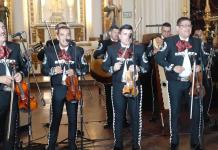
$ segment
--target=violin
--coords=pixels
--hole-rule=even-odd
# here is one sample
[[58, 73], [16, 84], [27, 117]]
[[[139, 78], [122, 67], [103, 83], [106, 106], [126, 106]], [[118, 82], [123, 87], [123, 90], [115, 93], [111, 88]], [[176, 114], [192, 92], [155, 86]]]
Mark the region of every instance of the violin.
[[[38, 108], [38, 104], [36, 99], [32, 96], [29, 97], [29, 91], [27, 83], [24, 81], [20, 81], [22, 82], [19, 82], [15, 84], [15, 89], [14, 87], [15, 92], [18, 96], [18, 107], [19, 109], [24, 111], [28, 111], [28, 97], [30, 100], [30, 110], [36, 110], [34, 109]], [[15, 65], [11, 66], [13, 67], [13, 71], [15, 75], [16, 70], [15, 69]]]
[[65, 81], [66, 83], [67, 89], [66, 100], [70, 102], [70, 101], [77, 100], [79, 101], [81, 98], [81, 91], [78, 84], [78, 79], [77, 75], [72, 75], [74, 76], [68, 76]]
[[[203, 82], [203, 76], [202, 71], [197, 72], [195, 73], [196, 74], [192, 73], [189, 78], [192, 84], [194, 84], [193, 87], [193, 96], [197, 97], [201, 97], [205, 96], [206, 92], [205, 93], [205, 89], [203, 85], [203, 84], [202, 80]], [[192, 92], [192, 88], [191, 86], [189, 93], [190, 96]]]
[[[18, 97], [18, 108], [21, 110], [28, 111], [28, 100], [29, 96], [28, 93], [29, 89], [28, 91], [28, 86], [26, 82], [24, 81], [23, 81], [19, 83], [16, 83], [15, 88], [15, 92], [17, 93]], [[36, 109], [37, 107], [38, 109], [38, 104], [36, 99], [32, 96], [30, 96], [30, 109], [31, 111]]]
[[135, 97], [137, 96], [139, 92], [137, 86], [135, 85], [136, 83], [134, 77], [134, 72], [133, 72], [129, 70], [127, 71], [125, 77], [126, 75], [126, 83], [123, 88], [122, 91], [123, 95], [125, 95], [127, 97]]

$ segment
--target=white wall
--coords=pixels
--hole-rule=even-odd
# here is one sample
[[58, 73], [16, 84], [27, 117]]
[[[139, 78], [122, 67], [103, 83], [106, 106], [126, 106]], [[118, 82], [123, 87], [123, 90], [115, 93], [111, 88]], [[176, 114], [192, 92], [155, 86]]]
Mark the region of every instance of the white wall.
[[[28, 0], [12, 0], [13, 4], [13, 11], [12, 15], [13, 13], [12, 19], [13, 17], [13, 31], [14, 33], [24, 31], [26, 32], [26, 34], [22, 34], [23, 38], [27, 39], [28, 42], [29, 40], [29, 27], [28, 23], [29, 25], [28, 18], [28, 4], [27, 6]], [[23, 52], [23, 48], [21, 45], [21, 49]]]
[[102, 4], [102, 0], [93, 0], [92, 3], [93, 8], [92, 10], [93, 14], [92, 12], [93, 16], [92, 17], [93, 27], [92, 25], [93, 34], [89, 36], [95, 37], [99, 37], [100, 34], [102, 34], [102, 7], [101, 9]]
[[[183, 11], [184, 7], [183, 6], [183, 2], [186, 0], [123, 0], [122, 3], [122, 18], [123, 24], [127, 23], [133, 25], [134, 28], [139, 18], [142, 17], [142, 21], [136, 34], [136, 38], [140, 41], [142, 39], [142, 35], [146, 33], [155, 33], [159, 32], [160, 29], [157, 27], [146, 27], [146, 25], [152, 25], [161, 24], [165, 22], [169, 22], [172, 26], [172, 31], [174, 35], [176, 32], [176, 21], [179, 17], [183, 16]], [[131, 18], [126, 18], [127, 13], [128, 11], [131, 15], [132, 13]], [[187, 0], [187, 5], [189, 6], [190, 0]], [[189, 13], [189, 8], [188, 9], [187, 7], [188, 11]]]

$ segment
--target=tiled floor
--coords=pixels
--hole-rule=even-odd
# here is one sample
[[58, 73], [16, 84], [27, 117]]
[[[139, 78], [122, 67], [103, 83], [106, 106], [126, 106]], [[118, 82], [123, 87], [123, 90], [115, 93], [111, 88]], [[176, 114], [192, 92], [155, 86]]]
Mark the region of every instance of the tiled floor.
[[[111, 150], [113, 147], [113, 133], [111, 129], [104, 129], [103, 125], [105, 121], [105, 102], [103, 96], [99, 95], [99, 89], [97, 85], [89, 78], [85, 78], [87, 79], [86, 83], [91, 83], [87, 85], [82, 84], [84, 106], [83, 109], [83, 114], [84, 119], [83, 128], [84, 129], [83, 144], [82, 145], [83, 149], [92, 150]], [[50, 98], [51, 94], [48, 81], [48, 78], [43, 78], [39, 77], [40, 87], [44, 98], [46, 102], [46, 106], [41, 106], [36, 110], [32, 112], [32, 132], [30, 145], [32, 148], [30, 149], [43, 149], [43, 148], [47, 142], [48, 129], [45, 125], [49, 122]], [[142, 143], [142, 150], [165, 150], [169, 149], [169, 135], [164, 134], [162, 129], [160, 119], [155, 122], [151, 122], [148, 120], [152, 117], [151, 112], [143, 112], [143, 120]], [[216, 125], [210, 128], [206, 127], [206, 132], [204, 138], [204, 144], [205, 150], [218, 150], [218, 129]], [[66, 149], [67, 127], [67, 121], [66, 112], [64, 109], [62, 121], [61, 123], [58, 140], [60, 149]], [[181, 129], [181, 133], [180, 150], [189, 150], [188, 120], [183, 117], [182, 120], [183, 123]], [[124, 144], [125, 150], [131, 150], [131, 133], [130, 128], [126, 128], [123, 133], [124, 139]], [[24, 142], [23, 146], [26, 148], [28, 140], [28, 136], [27, 132], [23, 132], [21, 140]], [[22, 116], [21, 123], [23, 125], [27, 124], [27, 114], [22, 113], [21, 118]], [[32, 94], [38, 99], [39, 95], [34, 85], [32, 85]], [[81, 136], [79, 136], [77, 140], [78, 142], [78, 147], [81, 147]], [[78, 115], [78, 129], [80, 129], [80, 115]], [[213, 113], [213, 119], [216, 119], [218, 113]], [[39, 104], [40, 106], [40, 99]]]

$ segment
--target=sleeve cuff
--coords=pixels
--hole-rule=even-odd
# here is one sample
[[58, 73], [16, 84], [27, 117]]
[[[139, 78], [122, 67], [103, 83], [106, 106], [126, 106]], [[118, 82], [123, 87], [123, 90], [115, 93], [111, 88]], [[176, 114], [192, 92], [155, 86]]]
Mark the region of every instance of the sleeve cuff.
[[164, 68], [168, 71], [173, 71], [173, 70], [175, 66], [176, 65], [172, 64], [171, 65]]
[[50, 70], [49, 75], [51, 76], [56, 75], [55, 71], [55, 67], [52, 67]]
[[22, 71], [18, 72], [21, 74], [22, 78], [22, 80], [25, 76], [23, 72]]

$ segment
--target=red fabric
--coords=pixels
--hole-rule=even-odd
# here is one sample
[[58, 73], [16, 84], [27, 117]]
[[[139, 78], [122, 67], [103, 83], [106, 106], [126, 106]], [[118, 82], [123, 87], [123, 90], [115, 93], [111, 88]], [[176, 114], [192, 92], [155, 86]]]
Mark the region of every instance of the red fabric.
[[120, 48], [118, 51], [118, 57], [121, 58], [122, 57], [126, 59], [131, 58], [133, 56], [133, 52], [132, 49], [128, 48], [126, 51], [125, 55], [123, 56], [124, 51], [125, 53], [125, 48]]
[[71, 60], [71, 56], [65, 51], [67, 50], [61, 50], [58, 55], [59, 59], [64, 59], [66, 61], [70, 61]]
[[192, 48], [192, 46], [189, 42], [182, 40], [181, 40], [177, 42], [176, 45], [178, 52], [182, 52], [186, 50], [184, 49], [188, 49]]
[[0, 59], [7, 58], [8, 58], [11, 52], [11, 50], [5, 46], [0, 46]]

